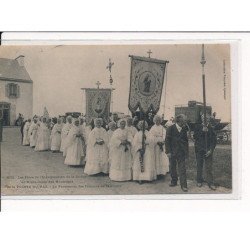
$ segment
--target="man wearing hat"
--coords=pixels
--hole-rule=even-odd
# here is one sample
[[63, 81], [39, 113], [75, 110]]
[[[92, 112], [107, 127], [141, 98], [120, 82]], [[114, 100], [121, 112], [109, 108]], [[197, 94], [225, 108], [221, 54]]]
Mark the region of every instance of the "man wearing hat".
[[[179, 175], [181, 188], [183, 192], [187, 192], [188, 191], [187, 187], [186, 168], [186, 160], [188, 156], [188, 139], [187, 135], [188, 129], [186, 125], [186, 119], [185, 115], [181, 114], [176, 117], [176, 123], [170, 126], [167, 131], [166, 135], [165, 142], [166, 153], [169, 158], [170, 165], [171, 181], [170, 186], [173, 187], [177, 185], [178, 177]], [[178, 174], [177, 172], [178, 169]]]

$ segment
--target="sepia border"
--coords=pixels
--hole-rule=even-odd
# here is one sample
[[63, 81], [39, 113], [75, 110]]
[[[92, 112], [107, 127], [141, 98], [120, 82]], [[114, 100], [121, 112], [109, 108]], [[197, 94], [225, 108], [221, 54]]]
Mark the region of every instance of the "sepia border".
[[241, 139], [240, 121], [241, 115], [239, 107], [241, 101], [239, 97], [241, 93], [241, 64], [240, 60], [241, 56], [241, 39], [237, 39], [237, 36], [229, 38], [223, 33], [191, 33], [145, 32], [96, 32], [74, 33], [75, 32], [64, 33], [24, 32], [10, 33], [3, 33], [2, 38], [2, 45], [49, 45], [61, 43], [72, 45], [79, 45], [94, 44], [99, 45], [110, 44], [145, 44], [150, 42], [152, 44], [200, 44], [229, 43], [231, 47], [231, 111], [232, 133], [232, 193], [228, 194], [185, 194], [143, 195], [59, 195], [5, 196], [1, 199], [12, 200], [72, 200], [117, 200], [121, 199], [142, 200], [162, 200], [166, 199], [183, 200], [206, 200], [237, 199], [241, 199], [241, 158], [240, 154], [241, 150], [239, 142]]

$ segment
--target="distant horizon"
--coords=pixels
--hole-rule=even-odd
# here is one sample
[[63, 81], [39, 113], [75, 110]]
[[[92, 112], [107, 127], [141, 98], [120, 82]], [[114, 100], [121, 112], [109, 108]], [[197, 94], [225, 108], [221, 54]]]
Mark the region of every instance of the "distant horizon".
[[[85, 113], [84, 101], [85, 103], [84, 91], [80, 88], [95, 88], [97, 81], [101, 82], [100, 88], [110, 88], [109, 81], [109, 72], [106, 68], [109, 58], [115, 63], [112, 69], [112, 77], [114, 82], [112, 87], [116, 89], [113, 92], [113, 112], [121, 112], [125, 114], [131, 113], [128, 110], [128, 100], [130, 80], [130, 62], [129, 55], [148, 56], [147, 52], [149, 49], [153, 52], [150, 57], [170, 61], [165, 77], [164, 84], [166, 84], [166, 106], [163, 112], [164, 96], [164, 86], [163, 90], [159, 115], [165, 114], [166, 120], [174, 116], [174, 107], [181, 105], [188, 106], [188, 101], [194, 100], [202, 103], [202, 89], [201, 66], [200, 62], [201, 56], [201, 45], [195, 44], [191, 45], [183, 44], [147, 44], [137, 45], [81, 45], [41, 46], [0, 46], [0, 58], [14, 59], [21, 55], [25, 55], [24, 62], [25, 66], [33, 82], [33, 114], [42, 115], [45, 106], [52, 117], [64, 114], [67, 112], [76, 112]], [[212, 112], [217, 112], [217, 118], [230, 123], [231, 117], [231, 85], [230, 44], [207, 44], [205, 48], [206, 63], [205, 65], [207, 100], [207, 105], [212, 105]], [[224, 100], [223, 83], [224, 76], [226, 76], [227, 91], [227, 99]], [[223, 70], [223, 60], [226, 64], [225, 73]]]

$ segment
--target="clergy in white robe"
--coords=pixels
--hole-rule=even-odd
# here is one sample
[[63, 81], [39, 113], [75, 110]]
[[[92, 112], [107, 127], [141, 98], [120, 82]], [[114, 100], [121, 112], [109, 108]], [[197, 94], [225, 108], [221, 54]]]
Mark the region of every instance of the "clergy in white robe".
[[65, 164], [71, 166], [78, 166], [83, 165], [84, 159], [83, 145], [84, 139], [80, 126], [79, 119], [75, 119], [77, 120], [74, 120], [73, 124], [68, 134], [67, 138], [66, 145], [65, 145], [67, 149], [66, 152]]
[[129, 117], [127, 119], [127, 124], [126, 128], [131, 135], [133, 137], [134, 137], [138, 130], [133, 126], [133, 118]]
[[159, 115], [155, 115], [153, 120], [155, 124], [154, 124], [150, 130], [150, 133], [155, 143], [154, 150], [154, 164], [156, 168], [157, 175], [166, 175], [166, 174], [169, 170], [169, 161], [167, 156], [165, 152], [165, 144], [166, 130], [161, 124], [162, 120], [160, 116]]
[[112, 136], [114, 132], [117, 128], [117, 124], [113, 121], [112, 121], [108, 124], [108, 128], [109, 128], [107, 132], [108, 137], [108, 141], [109, 157], [109, 166], [111, 162], [111, 157], [112, 153], [111, 152], [110, 143]]
[[54, 152], [58, 152], [60, 151], [61, 141], [62, 122], [62, 120], [63, 119], [59, 118], [57, 119], [57, 123], [55, 123], [52, 129], [51, 136], [51, 150], [54, 154]]
[[38, 119], [34, 118], [29, 130], [30, 135], [29, 139], [30, 137], [30, 147], [34, 148], [36, 144], [37, 139], [38, 125], [37, 120]]
[[25, 124], [23, 130], [23, 145], [25, 146], [29, 146], [30, 144], [29, 133], [29, 129], [31, 125], [31, 121], [32, 120], [28, 119]]
[[80, 123], [79, 125], [81, 133], [82, 139], [83, 150], [84, 156], [83, 162], [85, 163], [86, 161], [86, 139], [87, 141], [86, 133], [86, 129], [85, 118], [82, 116], [80, 116], [79, 119], [79, 123]]
[[107, 130], [108, 137], [108, 141], [110, 144], [111, 138], [114, 132], [117, 128], [117, 126], [115, 122], [114, 121], [110, 121], [112, 122], [109, 122], [108, 127], [108, 132]]
[[67, 136], [71, 128], [72, 124], [72, 117], [70, 116], [69, 115], [66, 119], [66, 124], [63, 125], [61, 133], [61, 142], [60, 151], [63, 152], [63, 156], [66, 156], [66, 148], [65, 146], [67, 142]]
[[131, 180], [132, 176], [132, 170], [131, 172], [132, 164], [132, 159], [131, 150], [132, 140], [133, 140], [132, 136], [125, 127], [126, 127], [126, 120], [121, 118], [118, 122], [118, 127], [119, 127], [113, 134], [111, 138], [110, 145], [111, 156], [110, 157], [111, 159], [109, 176], [111, 180], [116, 181], [126, 181]]
[[109, 171], [108, 160], [108, 138], [106, 130], [102, 128], [102, 124], [103, 122], [101, 118], [96, 118], [94, 121], [95, 126], [94, 128], [90, 133], [88, 138], [87, 147], [86, 163], [84, 171], [85, 174], [92, 175], [100, 173], [105, 173], [106, 175]]
[[36, 141], [35, 151], [46, 151], [50, 149], [49, 140], [50, 142], [50, 131], [48, 127], [47, 126], [47, 121], [46, 117], [43, 117], [42, 120], [42, 122], [39, 127], [38, 130], [37, 143]]
[[139, 181], [139, 183], [143, 182], [144, 181], [152, 181], [157, 179], [156, 169], [154, 163], [154, 148], [155, 144], [153, 139], [150, 134], [147, 130], [148, 126], [147, 122], [145, 122], [144, 141], [145, 145], [144, 149], [144, 153], [142, 154], [143, 147], [142, 146], [143, 133], [142, 131], [143, 125], [143, 121], [140, 121], [138, 124], [139, 131], [134, 136], [132, 145], [133, 147], [133, 168], [132, 166], [133, 172], [133, 180]]

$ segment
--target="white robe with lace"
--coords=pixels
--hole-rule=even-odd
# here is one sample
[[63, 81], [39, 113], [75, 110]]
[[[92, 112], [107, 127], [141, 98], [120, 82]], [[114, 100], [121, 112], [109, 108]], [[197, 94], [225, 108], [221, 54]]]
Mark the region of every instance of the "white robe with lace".
[[37, 135], [38, 129], [38, 124], [36, 123], [32, 123], [30, 127], [29, 132], [30, 136], [29, 134], [30, 142], [30, 147], [35, 147], [37, 139], [38, 133]]
[[[111, 180], [118, 181], [126, 181], [131, 180], [132, 176], [131, 167], [132, 169], [132, 159], [131, 150], [132, 140], [133, 140], [132, 136], [128, 131], [127, 129], [122, 129], [118, 128], [113, 134], [111, 138], [110, 145], [110, 150], [111, 154], [110, 171], [109, 176]], [[130, 141], [130, 145], [127, 145], [127, 149], [125, 152], [125, 146], [120, 143], [124, 140]]]
[[61, 142], [61, 138], [62, 124], [60, 124], [56, 123], [53, 127], [51, 134], [51, 150], [54, 151], [58, 151], [60, 150]]
[[50, 133], [50, 130], [48, 128], [46, 123], [41, 123], [38, 129], [38, 133], [37, 140], [35, 148], [35, 151], [42, 151], [49, 150]]
[[[90, 133], [88, 137], [87, 146], [86, 164], [85, 166], [84, 173], [88, 174], [89, 175], [93, 175], [99, 173], [107, 173], [109, 172], [108, 161], [108, 138], [106, 130], [103, 128], [99, 128], [95, 127]], [[102, 146], [95, 143], [98, 141], [103, 139], [104, 143]]]
[[83, 140], [80, 136], [82, 132], [80, 127], [78, 126], [73, 125], [70, 130], [68, 134], [67, 139], [66, 145], [65, 145], [67, 149], [65, 161], [64, 163], [67, 165], [73, 166], [74, 165], [83, 165], [84, 152], [83, 151]]
[[153, 125], [151, 129], [150, 128], [150, 133], [153, 139], [155, 144], [154, 149], [154, 164], [156, 168], [157, 175], [166, 175], [166, 174], [169, 170], [169, 161], [167, 156], [165, 152], [165, 145], [163, 145], [163, 150], [161, 150], [160, 146], [156, 143], [159, 142], [164, 142], [165, 140], [166, 132], [165, 128], [161, 125]]
[[87, 137], [86, 132], [86, 128], [85, 124], [81, 124], [83, 125], [79, 125], [80, 131], [81, 134], [83, 139], [82, 138], [82, 142], [84, 157], [83, 161], [85, 162], [86, 160], [86, 149], [87, 149], [86, 145]]
[[127, 126], [126, 128], [133, 138], [138, 131], [134, 126], [130, 126], [130, 127]]
[[61, 142], [60, 151], [63, 152], [63, 156], [66, 156], [66, 148], [67, 140], [67, 136], [72, 126], [72, 124], [67, 123], [63, 125], [61, 133]]
[[[133, 153], [134, 151], [133, 160], [133, 168], [132, 166], [133, 172], [133, 180], [142, 181], [151, 181], [156, 180], [157, 176], [156, 173], [156, 169], [154, 163], [154, 148], [155, 144], [153, 139], [148, 131], [145, 131], [145, 137], [146, 135], [145, 144], [145, 152], [143, 156], [143, 160], [141, 165], [140, 157], [141, 157], [140, 152], [139, 150], [142, 149], [142, 131], [140, 131], [135, 134], [133, 141]], [[141, 166], [143, 164], [144, 171], [142, 172], [141, 170]]]
[[26, 122], [23, 129], [23, 145], [26, 146], [30, 144], [29, 135], [29, 129], [31, 125], [31, 124], [30, 122]]

